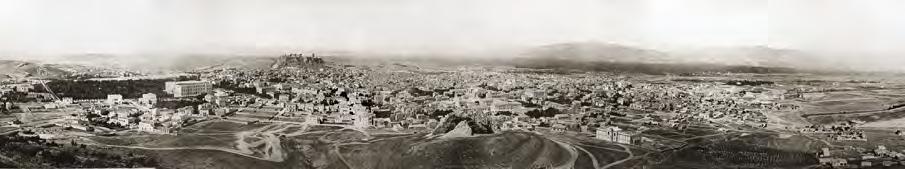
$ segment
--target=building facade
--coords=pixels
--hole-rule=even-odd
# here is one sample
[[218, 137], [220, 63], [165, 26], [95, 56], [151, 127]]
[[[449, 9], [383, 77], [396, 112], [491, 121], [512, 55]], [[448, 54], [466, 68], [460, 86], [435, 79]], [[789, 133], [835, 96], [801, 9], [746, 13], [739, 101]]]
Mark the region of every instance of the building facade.
[[145, 93], [147, 94], [143, 94], [141, 98], [139, 99], [139, 103], [142, 104], [153, 105], [157, 103], [157, 97], [155, 94], [151, 93]]
[[107, 95], [107, 101], [106, 99], [107, 104], [115, 104], [119, 103], [123, 101], [123, 96], [119, 94], [109, 94], [111, 95]]
[[202, 95], [206, 94], [211, 93], [213, 88], [212, 83], [205, 81], [180, 81], [176, 82], [167, 82], [165, 86], [165, 91], [170, 94], [173, 94], [174, 97], [189, 97]]
[[596, 133], [596, 138], [607, 141], [614, 142], [622, 144], [634, 144], [640, 141], [640, 138], [633, 133], [634, 132], [625, 131], [617, 127], [602, 127], [597, 129]]

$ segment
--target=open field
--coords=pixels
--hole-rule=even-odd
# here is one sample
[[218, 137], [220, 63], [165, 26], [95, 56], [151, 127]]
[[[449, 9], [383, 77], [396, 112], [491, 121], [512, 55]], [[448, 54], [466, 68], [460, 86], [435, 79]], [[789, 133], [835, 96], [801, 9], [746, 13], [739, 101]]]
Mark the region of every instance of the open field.
[[161, 168], [233, 168], [237, 169], [246, 168], [294, 168], [292, 163], [279, 162], [275, 162], [250, 158], [232, 153], [214, 150], [190, 149], [184, 149], [182, 150], [141, 150], [146, 154], [157, 159], [158, 163]]
[[[806, 105], [815, 106], [824, 110], [848, 111], [863, 110], [875, 109], [878, 107], [869, 107], [872, 106], [882, 106], [891, 104], [901, 100], [901, 96], [905, 96], [905, 91], [901, 90], [852, 90], [850, 91], [822, 92], [820, 97], [810, 98], [803, 101]], [[816, 114], [820, 112], [812, 112]]]
[[844, 91], [819, 93], [818, 97], [811, 98], [795, 103], [802, 107], [797, 112], [810, 122], [816, 124], [827, 124], [852, 120], [859, 120], [869, 122], [880, 121], [905, 117], [905, 115], [901, 115], [902, 109], [898, 109], [888, 110], [891, 106], [900, 104], [904, 100], [901, 96], [905, 95], [905, 91], [897, 90], [854, 90], [850, 91]]
[[860, 127], [871, 128], [896, 128], [901, 129], [905, 128], [905, 118], [893, 118], [895, 119], [877, 121], [866, 123], [860, 126]]
[[214, 147], [229, 148], [235, 146], [236, 137], [231, 134], [217, 134], [199, 135], [188, 134], [179, 136], [169, 135], [153, 135], [131, 136], [94, 137], [90, 139], [104, 144], [126, 146], [137, 146], [153, 148], [180, 147]]
[[189, 126], [186, 131], [194, 131], [199, 133], [192, 133], [184, 132], [179, 135], [152, 135], [130, 136], [94, 137], [90, 139], [103, 145], [116, 147], [131, 148], [150, 150], [218, 150], [227, 153], [231, 153], [261, 160], [280, 162], [284, 161], [287, 157], [283, 150], [280, 140], [277, 134], [286, 135], [297, 135], [305, 130], [296, 130], [291, 133], [285, 133], [284, 129], [294, 126], [299, 126], [296, 124], [278, 123], [263, 123], [247, 125], [228, 121], [212, 121]]
[[241, 123], [229, 121], [219, 120], [214, 121], [208, 121], [202, 122], [189, 126], [181, 128], [180, 132], [189, 133], [195, 133], [199, 134], [208, 133], [231, 133], [255, 129], [269, 125], [266, 123], [242, 124]]
[[905, 118], [905, 108], [898, 108], [900, 109], [862, 113], [838, 114], [828, 115], [812, 116], [806, 117], [811, 121], [816, 124], [828, 124], [838, 122], [843, 122], [851, 120], [858, 120], [866, 122], [870, 122], [885, 121], [892, 119], [896, 119]]
[[[429, 138], [422, 134], [411, 135], [399, 134], [381, 134], [373, 137], [360, 131], [339, 126], [317, 125], [312, 126], [292, 123], [261, 123], [248, 125], [225, 121], [209, 121], [187, 127], [178, 135], [131, 135], [90, 138], [104, 146], [118, 148], [130, 148], [148, 152], [156, 157], [168, 161], [160, 165], [164, 167], [181, 168], [201, 167], [206, 168], [287, 168], [442, 168], [446, 167], [459, 168], [495, 168], [506, 167], [521, 168], [544, 167], [563, 167], [572, 166], [578, 157], [575, 150], [537, 134], [526, 132], [507, 132], [496, 134], [471, 137], [443, 139]], [[625, 154], [614, 154], [608, 150], [619, 147], [600, 146], [600, 148], [590, 146], [586, 148], [600, 160], [613, 161], [624, 158]], [[217, 163], [223, 159], [230, 159], [229, 164], [240, 163], [233, 166]], [[192, 158], [182, 154], [195, 154]]]
[[802, 110], [803, 114], [816, 114], [827, 113], [846, 112], [869, 111], [873, 111], [886, 109], [890, 105], [900, 101], [896, 98], [891, 98], [875, 91], [845, 91], [843, 92], [833, 92], [821, 93], [826, 95], [825, 96], [811, 99], [801, 102]]

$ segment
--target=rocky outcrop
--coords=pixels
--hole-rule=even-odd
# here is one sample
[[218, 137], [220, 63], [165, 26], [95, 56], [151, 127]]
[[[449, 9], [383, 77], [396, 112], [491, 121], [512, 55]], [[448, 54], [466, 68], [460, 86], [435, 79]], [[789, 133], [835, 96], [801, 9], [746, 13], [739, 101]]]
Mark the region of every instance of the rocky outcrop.
[[488, 120], [480, 120], [480, 118], [476, 119], [472, 117], [465, 115], [454, 113], [448, 115], [442, 119], [438, 126], [434, 130], [431, 135], [442, 135], [453, 131], [463, 123], [465, 123], [466, 127], [469, 127], [472, 134], [491, 134], [495, 133], [492, 122]]
[[272, 68], [293, 67], [298, 67], [317, 66], [322, 65], [326, 62], [321, 58], [314, 55], [316, 54], [311, 54], [311, 56], [304, 56], [301, 54], [288, 54], [280, 56], [274, 64]]
[[467, 121], [462, 121], [458, 123], [454, 129], [441, 136], [440, 138], [449, 138], [464, 137], [471, 136], [473, 133], [471, 128], [468, 124]]

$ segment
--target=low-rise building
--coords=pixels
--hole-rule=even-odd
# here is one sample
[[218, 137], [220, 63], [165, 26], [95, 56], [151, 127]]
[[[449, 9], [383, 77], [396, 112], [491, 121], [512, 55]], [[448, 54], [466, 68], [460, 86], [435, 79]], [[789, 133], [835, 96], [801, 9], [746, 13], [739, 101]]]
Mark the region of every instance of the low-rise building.
[[634, 144], [640, 141], [640, 137], [633, 132], [625, 131], [618, 127], [613, 126], [609, 127], [601, 127], [597, 129], [596, 134], [596, 138], [607, 141], [614, 142], [622, 144]]
[[156, 94], [150, 93], [145, 93], [147, 94], [143, 94], [141, 98], [140, 97], [139, 102], [140, 104], [155, 105], [157, 102], [157, 98]]
[[175, 97], [189, 97], [202, 95], [207, 94], [212, 92], [213, 88], [212, 83], [205, 81], [179, 81], [177, 82], [166, 82], [165, 87], [165, 92], [172, 94]]
[[106, 103], [109, 104], [115, 104], [119, 103], [123, 101], [123, 96], [119, 94], [109, 94], [111, 95], [107, 95], [107, 98]]

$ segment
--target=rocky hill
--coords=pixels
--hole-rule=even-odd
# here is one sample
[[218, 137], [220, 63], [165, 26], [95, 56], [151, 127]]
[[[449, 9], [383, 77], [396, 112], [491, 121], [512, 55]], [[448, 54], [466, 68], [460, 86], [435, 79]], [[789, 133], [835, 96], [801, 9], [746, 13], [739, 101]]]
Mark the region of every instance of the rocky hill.
[[280, 56], [276, 59], [272, 66], [275, 70], [276, 68], [289, 67], [312, 67], [323, 66], [325, 63], [324, 59], [316, 56], [315, 54], [311, 54], [311, 56], [305, 56], [302, 54], [288, 54]]
[[464, 115], [453, 113], [442, 119], [440, 124], [435, 129], [432, 133], [434, 135], [451, 135], [448, 137], [457, 137], [464, 136], [465, 134], [469, 135], [476, 134], [490, 134], [495, 133], [492, 122], [486, 121], [477, 120], [471, 117]]
[[454, 129], [448, 132], [441, 136], [439, 137], [442, 138], [449, 138], [464, 137], [471, 136], [473, 133], [467, 122], [468, 121], [461, 121], [456, 125]]
[[28, 62], [8, 60], [0, 60], [0, 79], [17, 78], [25, 78], [29, 77], [42, 78], [52, 78], [50, 79], [64, 78], [70, 75], [71, 73], [61, 69], [51, 66], [47, 65]]

